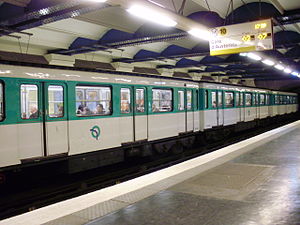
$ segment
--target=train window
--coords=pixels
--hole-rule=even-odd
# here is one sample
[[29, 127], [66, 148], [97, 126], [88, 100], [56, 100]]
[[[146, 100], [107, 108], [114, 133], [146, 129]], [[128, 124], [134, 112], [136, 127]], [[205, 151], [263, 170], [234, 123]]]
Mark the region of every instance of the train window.
[[131, 92], [129, 88], [121, 88], [121, 113], [123, 114], [130, 113], [131, 111]]
[[192, 108], [192, 91], [188, 90], [187, 93], [187, 110], [191, 110]]
[[109, 87], [87, 86], [76, 86], [76, 115], [79, 116], [89, 116], [110, 115], [111, 113], [111, 88]]
[[222, 107], [223, 105], [223, 100], [222, 96], [223, 96], [221, 91], [218, 91], [218, 107]]
[[241, 93], [240, 98], [240, 106], [243, 106], [244, 104], [244, 95], [245, 94]]
[[265, 105], [265, 94], [260, 94], [260, 105]]
[[240, 93], [238, 92], [236, 92], [236, 96], [235, 101], [236, 106], [240, 106]]
[[178, 91], [178, 109], [179, 111], [183, 111], [184, 109], [184, 91]]
[[277, 95], [275, 95], [275, 104], [279, 104], [279, 96]]
[[251, 93], [247, 93], [245, 94], [246, 106], [252, 106], [252, 94]]
[[145, 90], [143, 89], [136, 89], [136, 94], [135, 99], [137, 100], [135, 101], [136, 107], [135, 105], [136, 109], [136, 112], [140, 112], [141, 113], [145, 112], [144, 93]]
[[48, 111], [49, 117], [55, 117], [55, 118], [64, 116], [64, 96], [63, 92], [64, 92], [63, 86], [51, 85], [48, 88]]
[[290, 104], [290, 96], [286, 96], [286, 104]]
[[172, 111], [172, 100], [173, 102], [172, 90], [168, 89], [152, 89], [153, 102], [152, 103], [152, 112], [167, 112]]
[[284, 103], [283, 96], [281, 94], [279, 97], [279, 104], [283, 104]]
[[225, 92], [225, 106], [228, 107], [233, 107], [234, 105], [234, 101], [233, 92]]
[[22, 84], [20, 89], [21, 93], [20, 95], [21, 99], [21, 118], [24, 119], [36, 119], [39, 117], [38, 104], [38, 87], [37, 85], [29, 84]]
[[3, 95], [4, 97], [3, 91], [4, 93], [3, 89], [3, 85], [0, 81], [0, 120], [1, 122], [4, 118], [4, 100]]
[[268, 94], [266, 94], [266, 105], [269, 105], [270, 103], [270, 95]]
[[212, 102], [211, 100], [212, 106], [212, 108], [216, 108], [217, 106], [217, 96], [215, 91], [212, 91], [211, 94], [211, 98]]
[[252, 105], [258, 105], [259, 104], [259, 100], [258, 97], [259, 99], [259, 94], [254, 94], [254, 104]]

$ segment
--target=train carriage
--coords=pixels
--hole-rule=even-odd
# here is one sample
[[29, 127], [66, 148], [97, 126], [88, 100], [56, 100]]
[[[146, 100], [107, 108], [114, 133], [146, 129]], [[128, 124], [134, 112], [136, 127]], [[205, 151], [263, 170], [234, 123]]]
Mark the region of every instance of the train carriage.
[[39, 68], [24, 66], [1, 65], [0, 74], [0, 164], [1, 170], [6, 170], [31, 163], [32, 164], [55, 158], [67, 160], [69, 173], [123, 161], [127, 153], [145, 156], [155, 151], [159, 153], [166, 153], [179, 144], [190, 147], [195, 141], [195, 137], [206, 131], [264, 119], [297, 111], [297, 94], [235, 85], [190, 81], [181, 79], [141, 76], [134, 74], [101, 73], [94, 71], [81, 71], [51, 68]]

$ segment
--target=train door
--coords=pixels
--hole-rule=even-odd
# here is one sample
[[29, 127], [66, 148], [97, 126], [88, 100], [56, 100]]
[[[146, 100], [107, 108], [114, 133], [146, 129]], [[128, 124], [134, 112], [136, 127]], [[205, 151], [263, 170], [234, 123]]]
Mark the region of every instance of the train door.
[[18, 134], [20, 146], [19, 150], [21, 159], [26, 159], [40, 157], [44, 157], [68, 152], [67, 119], [66, 105], [64, 104], [66, 97], [66, 86], [62, 83], [56, 83], [32, 82], [20, 82], [20, 109], [18, 117]]
[[20, 101], [18, 113], [18, 135], [19, 149], [20, 159], [25, 159], [41, 157], [45, 155], [44, 145], [43, 126], [43, 116], [42, 112], [43, 106], [41, 91], [42, 85], [38, 82], [31, 82], [23, 81], [25, 82], [20, 82], [19, 87]]
[[191, 89], [187, 89], [186, 92], [186, 105], [185, 109], [186, 117], [185, 121], [186, 123], [186, 132], [193, 131], [194, 129], [194, 120], [193, 103], [193, 93]]
[[223, 91], [217, 91], [217, 102], [218, 100], [217, 109], [217, 118], [218, 124], [216, 125], [221, 126], [222, 126], [224, 122], [224, 116], [223, 101]]
[[46, 152], [45, 151], [46, 156], [55, 155], [69, 152], [68, 151], [68, 120], [67, 103], [67, 98], [66, 94], [67, 92], [67, 88], [65, 84], [61, 82], [51, 82], [49, 83], [43, 83], [43, 90], [44, 100], [43, 111], [44, 129], [44, 133]]
[[134, 118], [133, 117], [134, 129], [134, 141], [148, 140], [148, 114], [147, 105], [145, 104], [147, 101], [147, 92], [145, 87], [135, 87], [134, 90], [134, 110], [133, 114]]

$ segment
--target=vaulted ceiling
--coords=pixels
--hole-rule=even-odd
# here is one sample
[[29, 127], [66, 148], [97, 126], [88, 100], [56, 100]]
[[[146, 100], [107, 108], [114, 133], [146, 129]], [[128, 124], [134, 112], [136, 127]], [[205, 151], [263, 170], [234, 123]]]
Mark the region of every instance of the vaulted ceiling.
[[[0, 46], [2, 51], [6, 51], [45, 56], [50, 61], [55, 61], [61, 65], [61, 61], [84, 60], [96, 62], [109, 63], [120, 69], [131, 70], [135, 67], [145, 67], [154, 69], [163, 74], [177, 74], [192, 78], [204, 75], [211, 76], [214, 80], [231, 79], [255, 80], [263, 82], [270, 80], [282, 81], [287, 80], [292, 81], [300, 79], [268, 67], [260, 62], [255, 62], [237, 55], [210, 56], [208, 42], [191, 37], [187, 32], [178, 28], [165, 28], [144, 21], [131, 16], [117, 0], [109, 0], [105, 3], [100, 3], [90, 0], [6, 0], [0, 2]], [[163, 6], [167, 9], [208, 27], [214, 27], [256, 20], [266, 18], [273, 18], [274, 26], [274, 41], [275, 49], [263, 53], [300, 71], [300, 0], [268, 0], [262, 1], [240, 0], [155, 0], [154, 2]]]

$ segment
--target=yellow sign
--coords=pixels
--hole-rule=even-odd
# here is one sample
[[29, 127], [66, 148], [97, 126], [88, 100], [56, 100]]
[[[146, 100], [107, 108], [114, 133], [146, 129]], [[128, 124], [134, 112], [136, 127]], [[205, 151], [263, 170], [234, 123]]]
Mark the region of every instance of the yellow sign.
[[255, 24], [255, 29], [265, 29], [267, 27], [267, 23], [257, 23], [259, 24]]
[[260, 51], [273, 49], [273, 34], [272, 23], [271, 19], [266, 19], [264, 20], [256, 21], [225, 26], [213, 28], [211, 29], [210, 48], [210, 54], [213, 55], [230, 54], [243, 52], [256, 51]]

